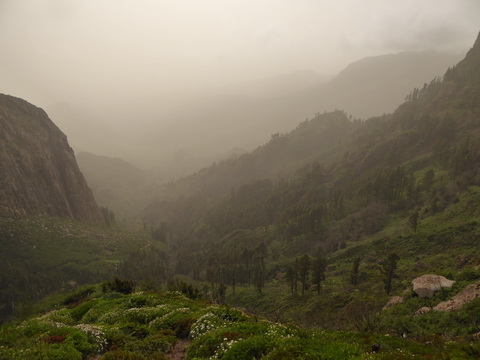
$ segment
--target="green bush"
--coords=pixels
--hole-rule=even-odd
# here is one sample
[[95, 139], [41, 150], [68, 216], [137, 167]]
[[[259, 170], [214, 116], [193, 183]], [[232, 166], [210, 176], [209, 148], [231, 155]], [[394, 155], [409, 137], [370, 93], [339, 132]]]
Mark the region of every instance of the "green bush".
[[72, 317], [75, 321], [78, 321], [82, 319], [82, 317], [97, 303], [94, 301], [86, 301], [75, 307], [70, 310], [70, 313]]
[[145, 355], [151, 355], [157, 353], [164, 353], [168, 351], [176, 341], [176, 338], [171, 336], [167, 336], [159, 334], [148, 336], [141, 340], [132, 341], [125, 344], [124, 348], [126, 350]]
[[135, 282], [131, 280], [123, 279], [121, 279], [116, 277], [112, 280], [102, 283], [102, 290], [104, 293], [112, 291], [124, 294], [130, 294], [135, 291]]
[[[237, 341], [233, 340], [226, 343], [227, 348], [222, 357], [222, 359], [227, 360], [242, 360], [259, 359], [265, 355], [273, 349], [274, 345], [274, 341], [260, 335], [258, 336], [254, 336], [241, 341]], [[222, 351], [222, 347], [218, 350]]]
[[73, 304], [89, 296], [95, 292], [95, 287], [93, 286], [87, 286], [89, 287], [82, 288], [75, 291], [67, 295], [63, 301], [63, 305], [68, 305]]

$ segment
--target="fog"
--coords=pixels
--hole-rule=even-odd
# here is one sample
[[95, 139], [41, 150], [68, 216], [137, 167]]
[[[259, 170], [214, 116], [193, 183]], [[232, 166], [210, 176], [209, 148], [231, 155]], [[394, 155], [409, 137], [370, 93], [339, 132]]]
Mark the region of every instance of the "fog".
[[[168, 156], [181, 156], [186, 152], [195, 153], [200, 146], [214, 146], [210, 138], [188, 149], [189, 139], [200, 136], [189, 124], [195, 116], [190, 112], [181, 112], [187, 107], [195, 113], [204, 101], [215, 104], [215, 96], [241, 93], [248, 99], [243, 102], [234, 101], [230, 112], [224, 101], [211, 126], [221, 126], [223, 119], [231, 125], [244, 120], [245, 114], [227, 119], [229, 113], [238, 113], [237, 109], [254, 106], [259, 98], [269, 98], [267, 83], [280, 74], [302, 74], [304, 80], [290, 79], [285, 94], [270, 94], [280, 96], [326, 81], [351, 63], [364, 57], [409, 51], [433, 50], [461, 53], [473, 44], [479, 29], [480, 2], [476, 0], [408, 0], [400, 2], [391, 0], [254, 0], [100, 0], [0, 0], [0, 92], [17, 96], [44, 108], [67, 135], [75, 149], [113, 156], [120, 156], [143, 166], [157, 166]], [[205, 153], [204, 160], [191, 159], [203, 164], [218, 155], [229, 153], [226, 146]], [[256, 145], [229, 140], [231, 148]], [[146, 139], [157, 142], [157, 147], [148, 146]], [[264, 84], [264, 94], [257, 93]], [[215, 127], [206, 129], [215, 133]]]

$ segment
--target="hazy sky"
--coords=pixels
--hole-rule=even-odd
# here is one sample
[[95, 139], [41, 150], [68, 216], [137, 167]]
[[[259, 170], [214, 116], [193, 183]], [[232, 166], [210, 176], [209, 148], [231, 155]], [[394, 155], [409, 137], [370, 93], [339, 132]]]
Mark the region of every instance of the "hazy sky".
[[465, 50], [472, 45], [480, 28], [480, 0], [179, 0], [0, 0], [0, 92], [19, 96], [40, 105], [74, 98], [89, 101], [117, 101], [132, 96], [156, 96], [169, 92], [177, 92], [291, 72], [301, 69], [311, 69], [324, 74], [334, 74], [351, 62], [366, 56], [404, 51], [432, 49], [447, 50]]

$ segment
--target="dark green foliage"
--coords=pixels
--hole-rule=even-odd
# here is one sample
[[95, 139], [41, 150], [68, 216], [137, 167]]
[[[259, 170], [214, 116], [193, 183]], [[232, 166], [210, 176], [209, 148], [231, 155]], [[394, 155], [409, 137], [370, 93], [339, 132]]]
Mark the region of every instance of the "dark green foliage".
[[177, 279], [169, 281], [168, 285], [168, 289], [171, 291], [179, 291], [191, 299], [198, 299], [202, 297], [201, 291], [198, 288], [191, 284], [188, 284], [183, 281]]
[[355, 286], [357, 286], [359, 283], [359, 270], [361, 259], [360, 257], [356, 257], [353, 262], [352, 267], [350, 274], [350, 283]]
[[419, 214], [418, 211], [414, 211], [408, 218], [408, 222], [410, 226], [412, 229], [413, 233], [416, 233], [418, 225], [419, 218]]
[[87, 287], [79, 289], [73, 292], [66, 296], [63, 302], [64, 305], [69, 305], [77, 302], [85, 298], [94, 293], [95, 289], [95, 287], [91, 286], [87, 286]]
[[228, 352], [221, 358], [227, 360], [243, 360], [258, 359], [262, 358], [274, 348], [274, 343], [271, 339], [267, 339], [263, 336], [253, 336], [245, 340], [234, 344]]
[[107, 281], [103, 283], [102, 284], [102, 290], [104, 293], [109, 291], [118, 292], [124, 294], [129, 294], [135, 291], [135, 286], [136, 286], [134, 281], [125, 279], [121, 279], [116, 277], [112, 280]]

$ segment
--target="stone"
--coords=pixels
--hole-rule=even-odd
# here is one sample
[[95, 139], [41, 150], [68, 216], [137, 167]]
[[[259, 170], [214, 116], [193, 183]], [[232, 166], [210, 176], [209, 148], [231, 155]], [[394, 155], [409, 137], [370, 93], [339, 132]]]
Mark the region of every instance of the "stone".
[[437, 291], [443, 288], [451, 288], [455, 282], [439, 275], [429, 274], [427, 275], [423, 275], [414, 279], [412, 282], [413, 286], [413, 290], [419, 297], [426, 298], [431, 297]]
[[475, 299], [480, 296], [480, 281], [473, 284], [466, 286], [464, 290], [459, 293], [448, 300], [440, 303], [434, 307], [434, 310], [441, 311], [453, 311], [458, 310], [462, 307], [467, 303]]

